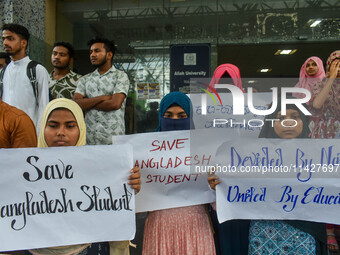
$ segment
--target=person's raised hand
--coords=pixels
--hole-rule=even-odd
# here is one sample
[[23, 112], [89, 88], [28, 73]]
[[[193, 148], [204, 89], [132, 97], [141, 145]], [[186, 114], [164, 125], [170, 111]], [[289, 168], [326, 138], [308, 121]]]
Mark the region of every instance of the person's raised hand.
[[220, 182], [221, 184], [221, 180], [219, 180], [219, 179], [215, 174], [215, 169], [213, 166], [208, 173], [208, 181], [210, 188], [214, 190], [216, 189], [216, 184], [217, 186]]
[[340, 59], [336, 59], [331, 63], [329, 73], [329, 78], [336, 78], [338, 76], [340, 69]]
[[140, 191], [141, 187], [141, 176], [139, 167], [135, 167], [130, 170], [130, 176], [128, 178], [129, 182], [128, 183], [131, 187], [131, 188], [135, 190], [135, 194], [136, 194]]

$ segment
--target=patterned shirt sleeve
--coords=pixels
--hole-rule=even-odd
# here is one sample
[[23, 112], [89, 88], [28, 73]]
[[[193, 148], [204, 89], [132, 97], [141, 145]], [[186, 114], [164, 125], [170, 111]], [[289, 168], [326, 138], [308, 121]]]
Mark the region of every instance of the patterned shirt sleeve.
[[117, 84], [116, 89], [116, 93], [122, 93], [126, 95], [127, 97], [128, 93], [130, 84], [129, 81], [128, 77], [126, 73], [122, 71], [119, 71], [118, 76]]
[[86, 79], [87, 75], [83, 76], [78, 80], [77, 87], [75, 91], [75, 93], [78, 93], [85, 97], [86, 97], [86, 89], [85, 85], [86, 83]]

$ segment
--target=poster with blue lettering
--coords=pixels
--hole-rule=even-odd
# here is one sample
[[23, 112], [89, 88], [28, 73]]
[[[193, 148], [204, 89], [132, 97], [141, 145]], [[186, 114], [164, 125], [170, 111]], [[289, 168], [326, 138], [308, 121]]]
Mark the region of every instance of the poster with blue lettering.
[[190, 78], [210, 78], [210, 44], [187, 44], [185, 45], [171, 45], [170, 50], [170, 91], [180, 91], [184, 93], [190, 93]]
[[333, 139], [324, 139], [320, 140], [314, 139], [244, 139], [240, 138], [223, 144], [218, 150], [216, 158], [216, 174], [223, 182], [217, 186], [216, 197], [216, 205], [219, 222], [235, 219], [265, 219], [269, 220], [282, 219], [300, 220], [340, 224], [340, 188], [339, 184], [340, 170], [340, 145]]
[[115, 146], [111, 145], [97, 146], [61, 147], [13, 149], [0, 149], [0, 171], [1, 175], [0, 184], [0, 227], [1, 231], [0, 246], [0, 251], [21, 250], [105, 241], [128, 240], [133, 239], [135, 232], [134, 192], [127, 183], [132, 165], [132, 149], [130, 145]]

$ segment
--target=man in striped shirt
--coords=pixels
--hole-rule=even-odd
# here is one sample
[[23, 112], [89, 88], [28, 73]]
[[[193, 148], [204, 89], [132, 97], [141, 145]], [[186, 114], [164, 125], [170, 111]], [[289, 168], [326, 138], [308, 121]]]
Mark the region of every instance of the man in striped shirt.
[[74, 50], [73, 46], [69, 43], [65, 42], [54, 42], [51, 58], [51, 61], [54, 68], [50, 75], [50, 79], [49, 84], [51, 95], [55, 98], [64, 98], [73, 99], [74, 93], [77, 86], [78, 81], [81, 76], [70, 69], [70, 67], [74, 60]]

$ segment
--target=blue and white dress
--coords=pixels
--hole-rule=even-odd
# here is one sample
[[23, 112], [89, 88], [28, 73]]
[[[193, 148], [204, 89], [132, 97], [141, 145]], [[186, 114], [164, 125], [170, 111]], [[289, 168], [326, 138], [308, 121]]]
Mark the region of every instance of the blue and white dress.
[[249, 255], [280, 255], [284, 254], [291, 255], [295, 254], [304, 255], [316, 255], [316, 241], [314, 237], [309, 234], [298, 229], [292, 226], [284, 221], [276, 220], [255, 220], [250, 222], [249, 241]]

